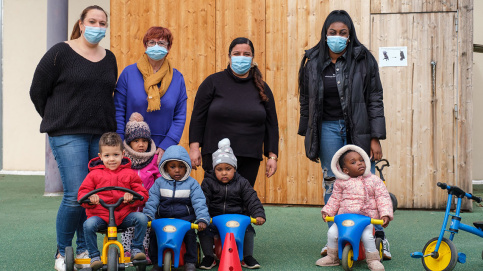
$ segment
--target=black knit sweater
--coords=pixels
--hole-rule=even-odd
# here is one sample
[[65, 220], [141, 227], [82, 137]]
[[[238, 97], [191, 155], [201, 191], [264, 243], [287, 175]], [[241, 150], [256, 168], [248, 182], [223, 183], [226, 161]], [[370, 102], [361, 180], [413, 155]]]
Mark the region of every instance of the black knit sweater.
[[278, 153], [279, 130], [274, 98], [271, 89], [265, 84], [265, 93], [269, 100], [265, 103], [261, 100], [258, 90], [255, 86], [252, 71], [247, 78], [236, 77], [229, 67], [223, 71], [213, 74], [206, 78], [199, 88], [195, 100], [191, 118], [189, 134], [189, 142], [200, 142], [202, 155], [210, 154], [218, 149], [218, 142], [224, 138], [230, 138], [231, 146], [236, 156], [262, 159], [262, 149], [267, 157], [269, 152]]
[[115, 111], [113, 100], [113, 94], [117, 78], [117, 65], [115, 55], [110, 51], [106, 49], [106, 56], [98, 62], [91, 62], [77, 53], [64, 41], [53, 46], [42, 58], [35, 71], [30, 91], [30, 97], [42, 119], [40, 127], [40, 132], [55, 136], [70, 134], [99, 134], [116, 130]]

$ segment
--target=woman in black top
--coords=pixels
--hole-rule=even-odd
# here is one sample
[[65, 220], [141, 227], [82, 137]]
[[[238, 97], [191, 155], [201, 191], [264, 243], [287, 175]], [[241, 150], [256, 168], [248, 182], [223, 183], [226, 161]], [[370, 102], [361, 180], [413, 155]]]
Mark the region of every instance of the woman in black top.
[[277, 169], [279, 130], [274, 98], [269, 86], [263, 81], [261, 73], [257, 66], [253, 61], [254, 49], [252, 42], [246, 38], [238, 38], [233, 40], [229, 48], [230, 63], [225, 70], [208, 76], [199, 87], [195, 100], [191, 118], [189, 135], [190, 149], [190, 156], [193, 168], [201, 165], [205, 171], [213, 170], [211, 154], [218, 149], [217, 143], [224, 138], [229, 138], [234, 152], [238, 161], [238, 173], [247, 179], [253, 187], [257, 176], [262, 155], [267, 156], [266, 176], [271, 177]]
[[[329, 14], [323, 25], [320, 42], [312, 48], [306, 51], [299, 72], [300, 107], [300, 120], [298, 134], [305, 137], [305, 148], [307, 157], [315, 162], [320, 159], [324, 177], [324, 200], [326, 204], [331, 195], [335, 176], [331, 169], [331, 160], [337, 150], [347, 144], [353, 144], [362, 148], [372, 159], [371, 172], [374, 173], [374, 161], [382, 158], [382, 149], [379, 141], [386, 138], [385, 122], [383, 100], [383, 90], [380, 79], [377, 62], [369, 50], [358, 40], [352, 20], [347, 12], [342, 10], [335, 10]], [[387, 241], [385, 241], [385, 259], [390, 258]], [[375, 226], [378, 231], [382, 234], [382, 227]], [[325, 246], [321, 253], [326, 254]]]
[[77, 237], [77, 258], [88, 258], [87, 248], [84, 237], [83, 224], [86, 219], [85, 210], [77, 202], [77, 192], [88, 172], [88, 161], [97, 156], [99, 139], [103, 133], [116, 130], [115, 113], [113, 98], [113, 94], [117, 78], [117, 65], [115, 56], [112, 52], [97, 45], [105, 35], [108, 21], [106, 12], [99, 6], [89, 6], [81, 13], [81, 17], [75, 25], [70, 40], [56, 44], [43, 56], [35, 71], [30, 91], [30, 97], [37, 111], [42, 118], [40, 129], [41, 133], [47, 133], [53, 154], [57, 162], [64, 189], [64, 195], [58, 211], [56, 224], [57, 240], [57, 250], [55, 264], [55, 270], [65, 270], [65, 248], [71, 245], [75, 233]]

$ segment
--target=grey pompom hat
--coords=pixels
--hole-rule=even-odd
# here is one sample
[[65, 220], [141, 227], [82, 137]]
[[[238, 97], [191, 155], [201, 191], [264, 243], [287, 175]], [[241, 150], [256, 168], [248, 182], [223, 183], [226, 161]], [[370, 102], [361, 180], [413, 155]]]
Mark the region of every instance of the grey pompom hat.
[[234, 154], [232, 149], [230, 146], [230, 140], [227, 138], [223, 138], [225, 139], [220, 140], [218, 144], [219, 149], [212, 154], [213, 164], [213, 169], [219, 164], [225, 163], [231, 165], [236, 169], [237, 167], [237, 159]]

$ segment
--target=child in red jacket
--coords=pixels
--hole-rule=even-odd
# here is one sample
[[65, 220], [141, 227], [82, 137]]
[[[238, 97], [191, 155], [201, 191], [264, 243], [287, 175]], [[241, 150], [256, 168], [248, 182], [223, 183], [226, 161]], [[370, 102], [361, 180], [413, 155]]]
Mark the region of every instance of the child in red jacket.
[[138, 193], [144, 197], [144, 201], [132, 201], [133, 195], [129, 193], [125, 193], [117, 190], [105, 191], [94, 194], [89, 197], [91, 204], [81, 204], [86, 209], [87, 219], [84, 223], [84, 233], [89, 254], [91, 261], [91, 269], [96, 270], [103, 266], [97, 244], [97, 231], [107, 229], [109, 214], [108, 210], [99, 204], [99, 198], [108, 204], [116, 203], [119, 198], [124, 197], [124, 201], [115, 211], [115, 221], [119, 228], [135, 227], [135, 233], [131, 248], [131, 255], [134, 255], [133, 260], [142, 260], [146, 259], [143, 246], [143, 241], [146, 231], [148, 219], [143, 213], [137, 211], [138, 207], [143, 205], [148, 200], [148, 191], [144, 188], [140, 178], [135, 171], [131, 170], [131, 161], [122, 155], [123, 147], [121, 138], [117, 133], [111, 132], [102, 135], [99, 144], [99, 158], [92, 159], [89, 163], [89, 168], [90, 172], [85, 179], [79, 189], [78, 200], [91, 191], [98, 188], [110, 186], [116, 186], [128, 188]]

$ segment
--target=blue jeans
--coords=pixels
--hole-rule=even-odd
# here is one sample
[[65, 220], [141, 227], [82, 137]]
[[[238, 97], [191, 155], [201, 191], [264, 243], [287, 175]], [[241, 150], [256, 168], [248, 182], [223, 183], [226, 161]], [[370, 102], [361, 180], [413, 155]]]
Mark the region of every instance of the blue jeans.
[[58, 212], [56, 221], [57, 247], [58, 253], [65, 257], [65, 247], [72, 246], [72, 240], [76, 233], [77, 254], [81, 253], [87, 250], [83, 230], [83, 224], [86, 219], [85, 209], [77, 203], [77, 196], [79, 188], [88, 173], [88, 161], [98, 155], [98, 150], [100, 135], [80, 134], [74, 135], [66, 135], [49, 137], [49, 142], [54, 156], [57, 162], [63, 185], [64, 194]]
[[[147, 216], [140, 212], [133, 212], [128, 215], [117, 228], [122, 229], [126, 229], [129, 227], [134, 227], [134, 237], [132, 240], [131, 250], [136, 249], [144, 253], [143, 242], [146, 232], [148, 220]], [[90, 258], [101, 256], [97, 246], [97, 232], [102, 231], [107, 229], [107, 224], [104, 220], [97, 216], [93, 216], [86, 220], [83, 225], [86, 243]]]
[[[332, 194], [333, 186], [335, 180], [330, 180], [335, 177], [335, 176], [331, 169], [331, 162], [333, 157], [337, 151], [348, 143], [347, 140], [346, 126], [344, 120], [339, 120], [335, 121], [323, 121], [320, 130], [320, 145], [319, 156], [323, 172], [324, 200], [325, 205]], [[371, 172], [375, 175], [375, 162], [371, 160]], [[329, 229], [333, 224], [333, 222], [328, 222]], [[380, 225], [375, 225], [377, 231], [379, 226], [382, 228]]]

